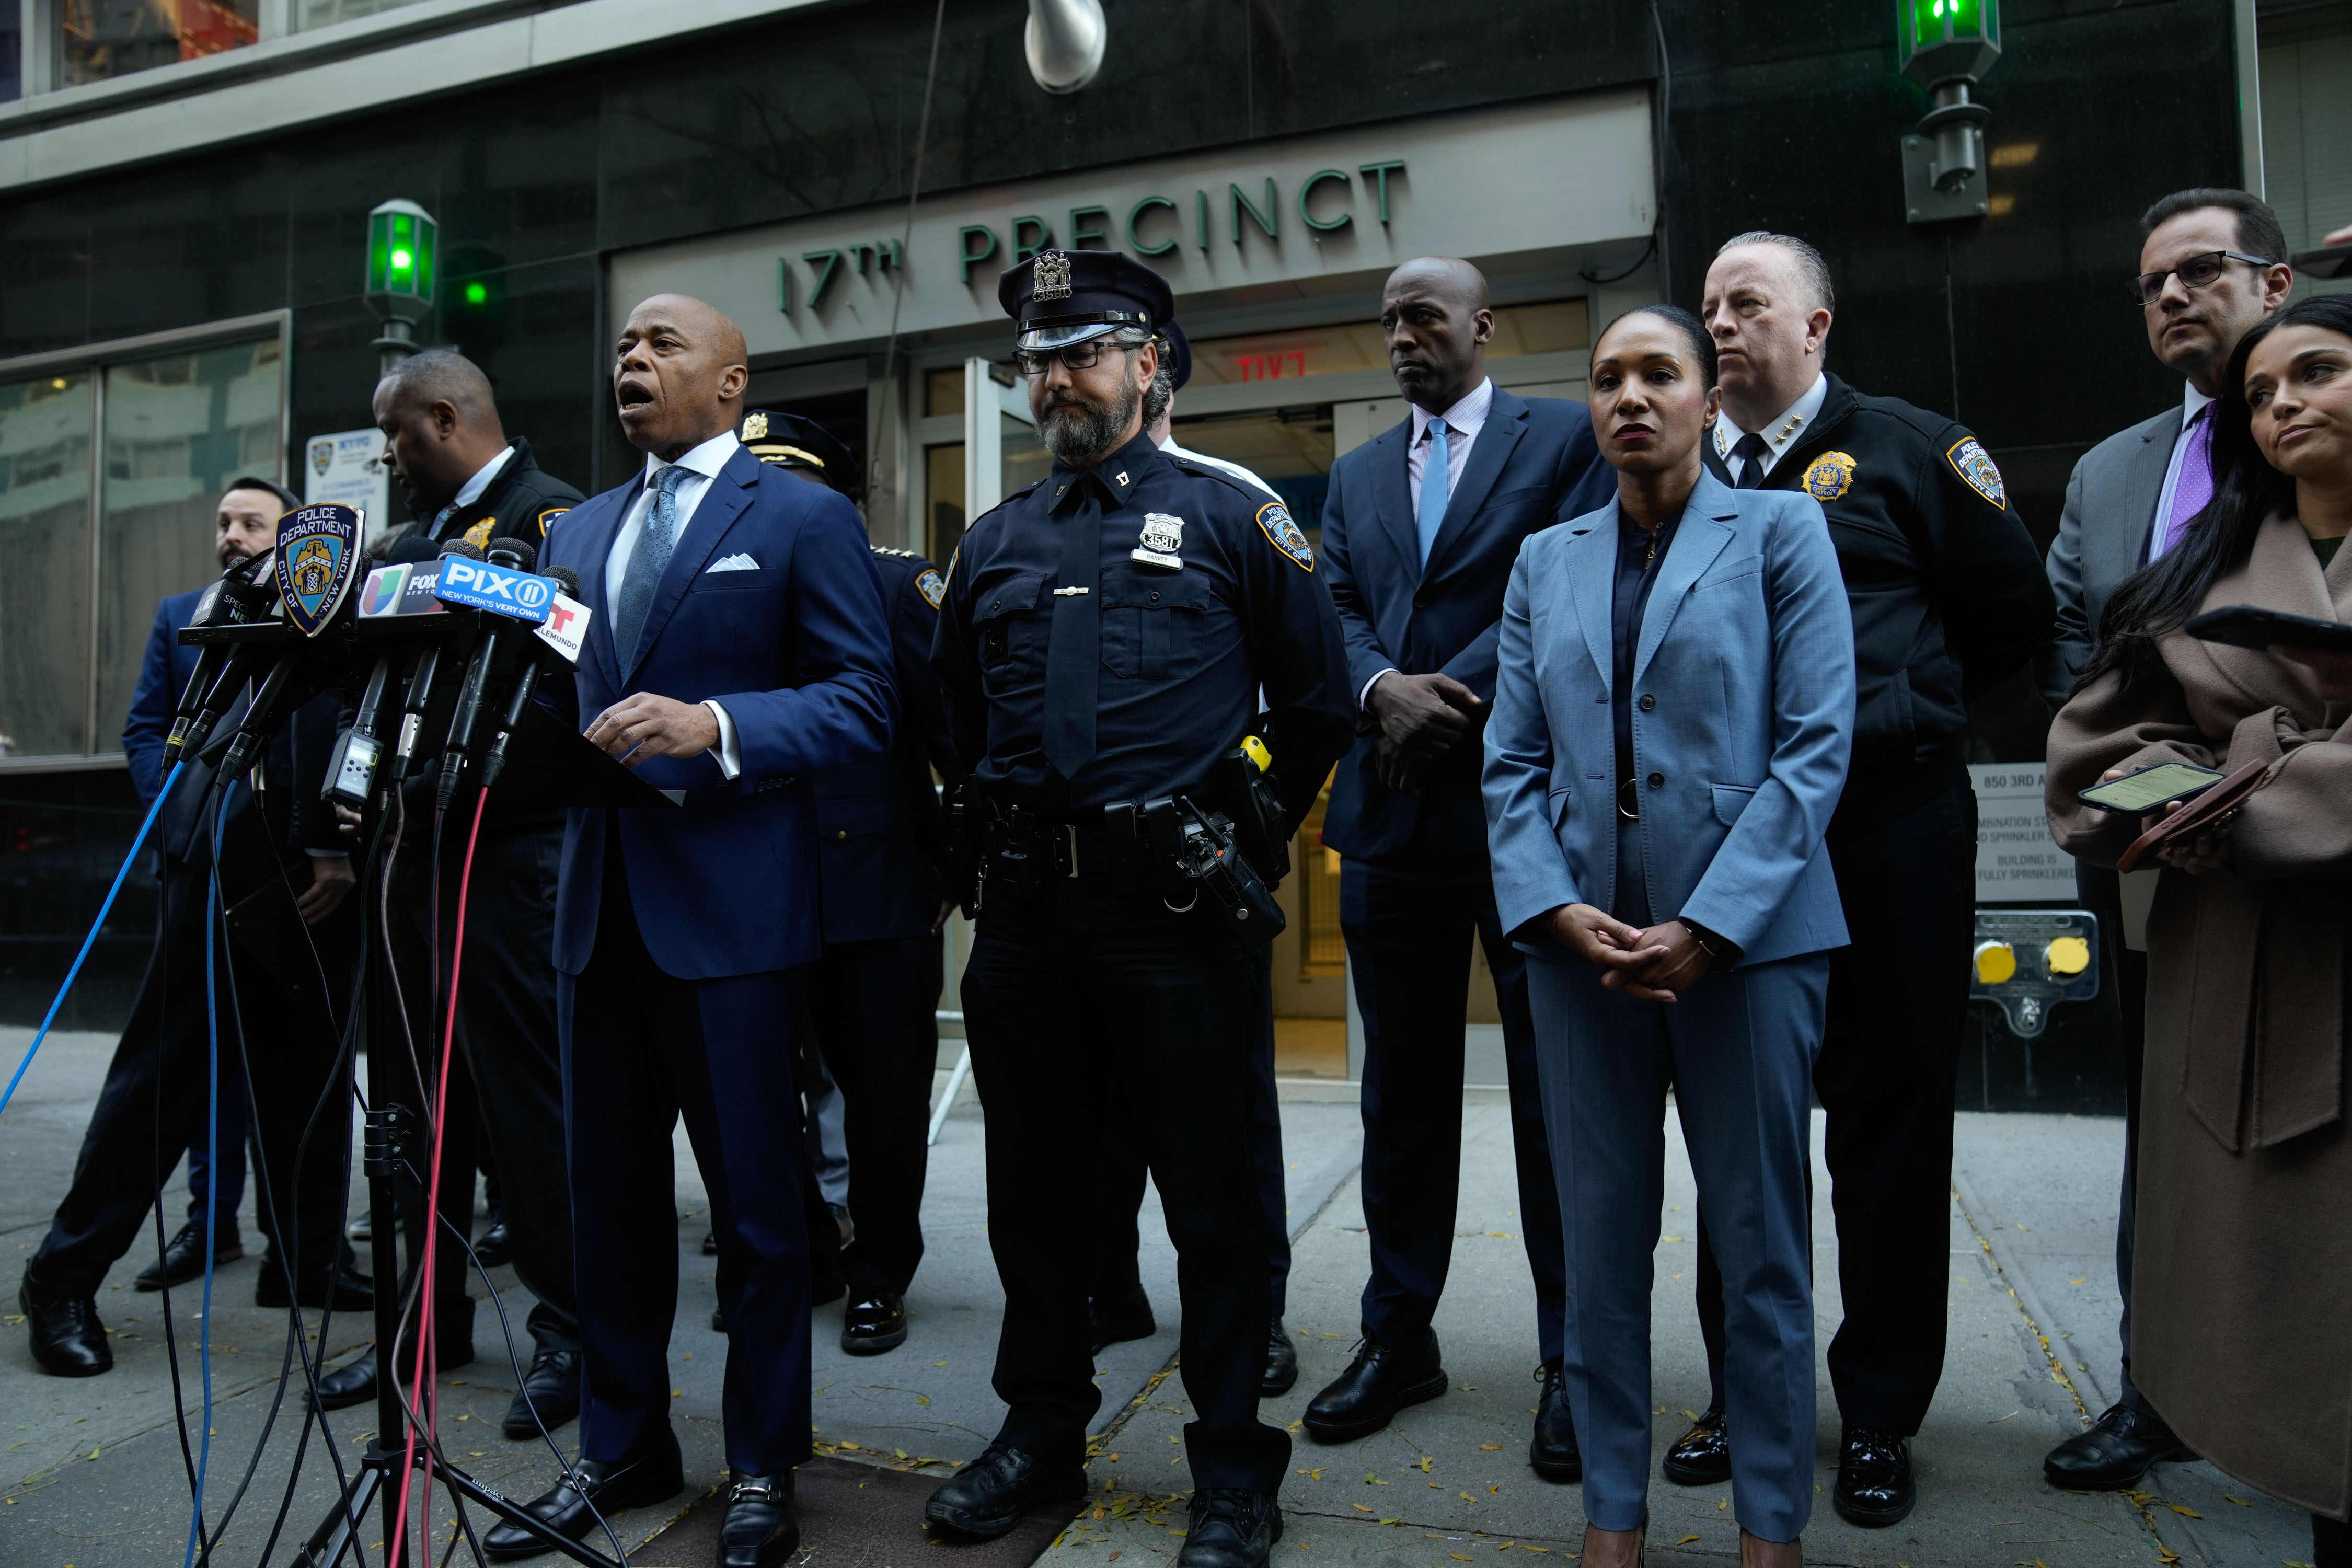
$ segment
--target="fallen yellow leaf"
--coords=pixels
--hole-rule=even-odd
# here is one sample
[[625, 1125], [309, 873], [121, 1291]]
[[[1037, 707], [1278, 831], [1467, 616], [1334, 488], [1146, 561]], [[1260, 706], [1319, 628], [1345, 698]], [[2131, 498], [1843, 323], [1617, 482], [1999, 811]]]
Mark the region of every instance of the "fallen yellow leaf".
[[1498, 1451], [1504, 1447], [1496, 1443], [1482, 1443], [1479, 1447], [1482, 1451]]
[[2188, 1517], [2201, 1519], [2203, 1515], [2193, 1509], [2175, 1502], [2166, 1505], [2173, 1511]]
[[1687, 1544], [1700, 1540], [1701, 1536], [1695, 1533], [1682, 1538], [1675, 1543], [1677, 1545]]

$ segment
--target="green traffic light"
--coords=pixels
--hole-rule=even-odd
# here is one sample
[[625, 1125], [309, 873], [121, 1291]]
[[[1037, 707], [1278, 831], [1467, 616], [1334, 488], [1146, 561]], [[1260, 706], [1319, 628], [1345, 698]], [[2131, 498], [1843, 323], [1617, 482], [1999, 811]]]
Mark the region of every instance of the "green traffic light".
[[464, 291], [465, 301], [470, 305], [481, 305], [487, 301], [488, 292], [485, 284], [477, 280], [467, 283]]
[[405, 272], [411, 268], [414, 258], [412, 253], [404, 248], [394, 248], [390, 256], [391, 265], [395, 271]]

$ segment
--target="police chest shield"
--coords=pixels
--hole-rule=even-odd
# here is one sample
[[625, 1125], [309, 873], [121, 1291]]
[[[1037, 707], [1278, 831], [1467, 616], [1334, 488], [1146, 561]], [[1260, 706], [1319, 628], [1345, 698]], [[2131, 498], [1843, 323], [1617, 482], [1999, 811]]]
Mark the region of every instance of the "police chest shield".
[[1163, 570], [1181, 570], [1185, 564], [1177, 552], [1181, 547], [1184, 522], [1181, 518], [1162, 512], [1150, 512], [1146, 515], [1138, 547], [1130, 552], [1130, 559], [1141, 564]]

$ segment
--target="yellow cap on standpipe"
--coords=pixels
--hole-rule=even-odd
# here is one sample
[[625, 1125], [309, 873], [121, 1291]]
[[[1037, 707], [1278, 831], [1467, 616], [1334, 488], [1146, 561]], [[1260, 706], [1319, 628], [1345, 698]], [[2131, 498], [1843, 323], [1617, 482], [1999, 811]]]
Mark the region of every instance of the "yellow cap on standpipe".
[[2000, 984], [2015, 977], [2018, 966], [2014, 950], [2007, 942], [1987, 941], [1979, 943], [1974, 951], [1973, 961], [1977, 979], [1984, 984]]
[[2045, 962], [2052, 975], [2069, 976], [2081, 974], [2088, 968], [2090, 961], [2089, 943], [2085, 938], [2078, 936], [2062, 936], [2051, 940], [2045, 951]]

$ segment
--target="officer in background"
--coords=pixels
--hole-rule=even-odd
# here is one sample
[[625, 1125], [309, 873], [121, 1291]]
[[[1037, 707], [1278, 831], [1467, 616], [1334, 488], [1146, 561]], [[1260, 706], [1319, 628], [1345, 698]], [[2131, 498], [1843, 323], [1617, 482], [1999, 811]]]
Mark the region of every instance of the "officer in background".
[[[1832, 953], [1825, 1037], [1814, 1068], [1837, 1226], [1843, 1321], [1825, 1355], [1844, 1427], [1833, 1504], [1849, 1523], [1885, 1527], [1906, 1517], [1916, 1499], [1910, 1448], [1941, 1376], [1948, 1316], [1948, 1213], [1958, 1058], [1965, 1027], [1975, 898], [1976, 805], [1960, 749], [1970, 700], [2024, 665], [2053, 633], [2054, 607], [2032, 538], [2007, 505], [2003, 479], [1983, 446], [1960, 424], [1895, 399], [1864, 395], [1822, 366], [1834, 300], [1826, 263], [1801, 239], [1755, 231], [1727, 241], [1707, 272], [1703, 314], [1717, 345], [1724, 411], [1703, 451], [1717, 477], [1739, 489], [1804, 489], [1824, 509], [1853, 612], [1858, 693], [1851, 771], [1826, 837], [1853, 944]], [[1701, 1215], [1697, 1300], [1714, 1385], [1709, 1410], [1665, 1458], [1668, 1479], [1700, 1485], [1729, 1475], [1723, 1404], [1724, 1290]]]
[[[509, 1439], [526, 1440], [572, 1421], [579, 1410], [580, 1350], [552, 963], [553, 906], [564, 809], [493, 790], [472, 858], [457, 1035], [466, 1065], [444, 1087], [441, 1213], [459, 1237], [471, 1234], [478, 1135], [487, 1138], [518, 1278], [537, 1300], [527, 1320], [536, 1348], [501, 1428]], [[408, 500], [416, 531], [440, 545], [460, 538], [479, 548], [500, 537], [543, 545], [548, 524], [582, 498], [576, 489], [539, 468], [525, 441], [506, 437], [488, 380], [475, 363], [451, 349], [432, 349], [399, 363], [377, 384], [373, 411], [387, 442], [383, 460]], [[438, 1063], [434, 975], [448, 973], [467, 843], [457, 831], [444, 834], [436, 953], [431, 827], [440, 773], [436, 760], [411, 773], [399, 804], [402, 848], [394, 856], [387, 932], [401, 984], [372, 987], [370, 1086], [381, 1097], [422, 1110], [425, 1092], [409, 1063]], [[473, 1359], [472, 1262], [445, 1231], [433, 1283], [437, 1366], [446, 1371]], [[367, 1352], [319, 1380], [315, 1402], [324, 1410], [352, 1406], [375, 1398], [375, 1357]], [[453, 716], [459, 681], [440, 679], [421, 728], [423, 753], [436, 759]], [[424, 1187], [409, 1180], [399, 1184], [401, 1228], [413, 1273], [425, 1236]], [[444, 648], [442, 669], [463, 669], [470, 642]], [[341, 812], [347, 833], [358, 833], [357, 814]]]
[[[990, 1238], [1007, 1300], [993, 1383], [1009, 1413], [990, 1448], [932, 1495], [927, 1518], [967, 1535], [1003, 1535], [1028, 1505], [1083, 1493], [1086, 1432], [1100, 1401], [1088, 1350], [1087, 1233], [1093, 1198], [1085, 1139], [1103, 1103], [1152, 1102], [1138, 1129], [1180, 1257], [1182, 1377], [1197, 1416], [1183, 1434], [1195, 1487], [1182, 1568], [1256, 1568], [1281, 1531], [1276, 1496], [1290, 1453], [1287, 1435], [1256, 1418], [1270, 1301], [1256, 1162], [1232, 1153], [1255, 1142], [1265, 994], [1241, 931], [1267, 930], [1271, 899], [1242, 879], [1220, 822], [1268, 859], [1307, 808], [1352, 729], [1342, 642], [1313, 551], [1285, 508], [1205, 468], [1166, 457], [1143, 434], [1141, 402], [1159, 367], [1155, 331], [1173, 311], [1166, 282], [1123, 253], [1045, 251], [1003, 275], [998, 298], [1021, 326], [1016, 357], [1053, 469], [971, 525], [950, 564], [933, 662], [946, 689], [959, 754], [974, 761], [961, 820], [978, 826], [976, 888], [960, 889], [980, 922], [962, 988], [967, 1027], [987, 1124]], [[1240, 744], [1254, 732], [1271, 748], [1272, 773], [1262, 776]], [[1188, 828], [1214, 858], [1179, 858]]]
[[[848, 1354], [877, 1354], [898, 1348], [908, 1333], [904, 1297], [924, 1251], [919, 1212], [927, 1168], [929, 1101], [938, 1052], [937, 1009], [944, 974], [942, 930], [950, 905], [944, 815], [933, 773], [951, 789], [963, 777], [949, 732], [945, 702], [929, 661], [946, 583], [931, 563], [908, 551], [872, 546], [890, 625], [900, 715], [888, 752], [813, 778], [818, 831], [824, 950], [809, 981], [814, 1038], [845, 1104], [850, 1223], [839, 1259], [847, 1296], [839, 1343]], [[814, 421], [789, 413], [754, 408], [741, 420], [740, 437], [750, 453], [808, 482], [829, 486], [855, 502], [859, 487], [850, 451]]]
[[[1106, 1150], [1097, 1171], [1095, 1269], [1089, 1294], [1090, 1337], [1097, 1354], [1109, 1343], [1150, 1337], [1158, 1331], [1150, 1299], [1139, 1279], [1138, 1219], [1148, 1175], [1142, 1149], [1130, 1141], [1116, 1141]], [[1271, 1008], [1271, 948], [1253, 950], [1269, 993], [1261, 1021], [1265, 1033], [1257, 1111], [1261, 1190], [1267, 1225], [1273, 1310], [1260, 1393], [1276, 1398], [1296, 1384], [1297, 1352], [1283, 1324], [1290, 1255]], [[1172, 457], [1226, 475], [1274, 500], [1281, 500], [1272, 487], [1247, 468], [1181, 447], [1171, 434], [1175, 394], [1190, 380], [1192, 359], [1187, 334], [1172, 320], [1160, 325], [1161, 363], [1142, 399], [1146, 438]]]

